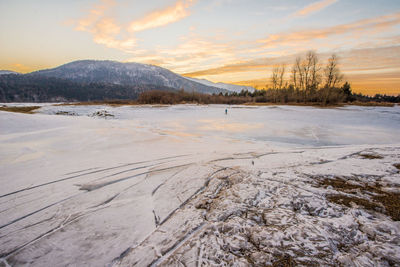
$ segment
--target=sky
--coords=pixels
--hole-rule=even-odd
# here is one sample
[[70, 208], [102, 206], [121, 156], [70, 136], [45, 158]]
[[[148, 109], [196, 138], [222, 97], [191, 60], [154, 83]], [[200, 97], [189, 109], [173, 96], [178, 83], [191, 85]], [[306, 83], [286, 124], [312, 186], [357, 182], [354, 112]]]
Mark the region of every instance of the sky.
[[262, 88], [269, 84], [272, 68], [283, 63], [290, 68], [296, 57], [304, 55], [310, 49], [318, 53], [321, 65], [326, 63], [327, 58], [334, 53], [338, 55], [341, 69], [354, 91], [369, 94], [382, 93], [394, 95], [400, 94], [400, 0], [289, 0], [285, 1], [267, 0], [60, 0], [0, 0], [0, 69], [17, 71], [25, 73], [45, 68], [52, 68], [76, 60], [89, 59], [147, 63], [164, 67], [186, 76], [213, 81], [255, 86]]

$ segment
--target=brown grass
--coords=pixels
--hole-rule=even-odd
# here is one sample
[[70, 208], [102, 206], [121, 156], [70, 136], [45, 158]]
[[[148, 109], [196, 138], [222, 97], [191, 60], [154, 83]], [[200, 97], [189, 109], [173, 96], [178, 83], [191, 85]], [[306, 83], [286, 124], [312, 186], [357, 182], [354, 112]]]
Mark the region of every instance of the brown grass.
[[383, 208], [383, 207], [374, 202], [361, 198], [357, 197], [342, 195], [337, 194], [339, 195], [331, 195], [327, 196], [327, 199], [332, 202], [350, 207], [352, 206], [352, 203], [356, 204], [359, 206], [361, 206], [366, 209], [369, 210], [380, 212], [382, 212]]
[[[351, 196], [340, 194], [327, 195], [327, 199], [332, 202], [350, 207], [354, 203], [366, 209], [386, 214], [396, 221], [400, 221], [400, 193], [383, 191], [381, 185], [377, 184], [373, 185], [365, 184], [359, 185], [355, 184], [351, 184], [347, 181], [341, 178], [335, 177], [337, 178], [330, 179], [326, 178], [319, 180], [319, 185], [324, 187], [331, 186], [337, 191], [349, 194], [361, 193], [363, 196]], [[372, 199], [362, 198], [368, 195]]]
[[388, 107], [392, 107], [396, 104], [393, 103], [385, 102], [372, 102], [374, 101], [368, 102], [364, 102], [354, 101], [356, 102], [347, 103], [348, 105], [365, 106], [379, 106]]
[[321, 103], [316, 102], [304, 103], [290, 102], [284, 103], [262, 102], [246, 102], [248, 103], [240, 104], [238, 105], [257, 106], [276, 106], [280, 105], [285, 106], [310, 106], [322, 108], [331, 108], [342, 107], [345, 105], [343, 104], [330, 104], [324, 105]]
[[1, 111], [12, 112], [23, 113], [27, 114], [31, 114], [35, 113], [33, 111], [40, 108], [40, 106], [29, 106], [17, 107], [5, 106], [1, 106], [0, 109]]
[[360, 154], [358, 155], [365, 159], [383, 159], [383, 156], [376, 154]]
[[129, 100], [109, 100], [105, 101], [94, 101], [80, 102], [64, 103], [54, 105], [56, 106], [80, 106], [99, 105], [106, 105], [115, 106], [134, 105], [139, 105], [137, 101]]
[[396, 167], [400, 172], [400, 163], [397, 163], [392, 166]]
[[292, 267], [296, 266], [294, 261], [292, 257], [289, 255], [285, 255], [272, 263], [272, 267]]

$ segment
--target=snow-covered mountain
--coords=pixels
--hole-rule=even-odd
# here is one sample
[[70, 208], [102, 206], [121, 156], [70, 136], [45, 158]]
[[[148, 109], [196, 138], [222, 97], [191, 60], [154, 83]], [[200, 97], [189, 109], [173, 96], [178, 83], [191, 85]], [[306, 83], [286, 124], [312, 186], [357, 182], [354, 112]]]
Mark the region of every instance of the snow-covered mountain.
[[207, 85], [191, 80], [160, 67], [151, 65], [136, 63], [124, 63], [113, 61], [82, 60], [76, 61], [51, 69], [37, 71], [30, 74], [69, 80], [74, 82], [83, 83], [99, 83], [134, 86], [141, 85], [148, 85], [163, 86], [178, 89], [183, 89], [186, 91], [192, 91], [211, 94], [212, 93], [226, 92], [226, 90]]
[[250, 92], [254, 92], [255, 88], [248, 86], [243, 86], [231, 84], [223, 83], [222, 82], [216, 83], [209, 81], [205, 79], [200, 79], [185, 77], [188, 79], [192, 81], [200, 83], [205, 85], [223, 89], [234, 92], [241, 92], [242, 90], [246, 90]]
[[19, 73], [14, 71], [6, 70], [0, 70], [0, 75], [13, 74], [21, 74]]

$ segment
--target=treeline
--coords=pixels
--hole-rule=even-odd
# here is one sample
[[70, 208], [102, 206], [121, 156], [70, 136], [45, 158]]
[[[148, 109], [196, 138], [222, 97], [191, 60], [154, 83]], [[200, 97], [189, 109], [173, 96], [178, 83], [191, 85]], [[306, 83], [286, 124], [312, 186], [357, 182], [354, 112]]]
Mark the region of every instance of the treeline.
[[85, 83], [75, 82], [64, 79], [49, 77], [38, 75], [24, 75], [8, 74], [6, 75], [0, 75], [0, 102], [54, 102], [77, 101], [98, 101], [114, 99], [130, 100], [135, 99], [143, 92], [149, 90], [175, 90], [169, 87], [154, 85], [133, 85], [129, 86], [103, 83]]
[[325, 65], [321, 63], [317, 54], [313, 51], [308, 51], [304, 57], [297, 57], [293, 65], [289, 68], [285, 65], [274, 66], [270, 79], [271, 83], [268, 89], [262, 90], [257, 90], [253, 92], [245, 91], [238, 93], [232, 93], [228, 96], [251, 97], [252, 102], [261, 103], [279, 103], [283, 104], [290, 103], [297, 103], [323, 105], [335, 105], [341, 103], [353, 103], [351, 102], [364, 103], [375, 102], [380, 103], [384, 102], [395, 103], [400, 103], [400, 95], [396, 96], [389, 96], [377, 94], [373, 97], [360, 94], [354, 94], [348, 82], [342, 83], [344, 77], [339, 68], [339, 64], [338, 57], [334, 54], [328, 59]]
[[[307, 102], [298, 101], [299, 97], [293, 89], [287, 89], [282, 89], [255, 90], [254, 92], [244, 90], [239, 93], [233, 92], [234, 93], [216, 94], [210, 95], [193, 92], [191, 93], [181, 90], [182, 91], [163, 91], [157, 90], [147, 91], [140, 94], [137, 101], [140, 104], [183, 104], [187, 103], [208, 104], [238, 104], [263, 103], [286, 104], [303, 104], [303, 103], [315, 105], [320, 105], [321, 101], [305, 101]], [[337, 94], [338, 98], [342, 99], [343, 94], [339, 92]], [[336, 93], [331, 92], [331, 96]], [[339, 101], [335, 103], [342, 102]]]
[[153, 90], [151, 91], [147, 91], [140, 94], [137, 101], [140, 104], [182, 104], [187, 103], [210, 104], [242, 104], [252, 102], [253, 98], [250, 96], [236, 95], [225, 93], [227, 94], [213, 94], [213, 95], [194, 92], [188, 92], [183, 90], [172, 92], [174, 91], [167, 91]]
[[243, 90], [239, 93], [235, 92], [222, 94], [223, 93], [210, 95], [198, 93], [194, 92], [190, 93], [183, 90], [179, 91], [163, 91], [157, 90], [147, 91], [140, 94], [137, 101], [138, 104], [183, 104], [187, 103], [210, 104], [241, 104], [262, 103], [285, 104], [327, 105], [336, 105], [342, 103], [352, 103], [362, 105], [375, 105], [381, 103], [400, 103], [400, 95], [396, 96], [376, 95], [372, 97], [359, 94], [352, 94], [350, 84], [346, 82], [341, 88], [331, 88], [328, 93], [326, 88], [321, 88], [312, 95], [308, 95], [305, 102], [303, 93], [296, 90], [292, 87], [279, 89], [255, 90], [254, 92]]

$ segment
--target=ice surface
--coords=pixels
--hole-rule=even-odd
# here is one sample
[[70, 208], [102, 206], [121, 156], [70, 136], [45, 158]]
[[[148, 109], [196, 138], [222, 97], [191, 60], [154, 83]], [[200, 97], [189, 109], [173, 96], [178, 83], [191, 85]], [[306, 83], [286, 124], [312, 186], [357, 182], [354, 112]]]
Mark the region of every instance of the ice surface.
[[[372, 210], [353, 202], [348, 206], [334, 202], [328, 197], [337, 195], [373, 201], [374, 194], [400, 191], [400, 175], [395, 164], [400, 162], [400, 107], [348, 107], [332, 109], [286, 106], [251, 107], [237, 106], [228, 107], [228, 116], [224, 112], [226, 105], [205, 106], [189, 105], [165, 106], [58, 106], [45, 104], [35, 115], [0, 112], [0, 257], [3, 264], [42, 266], [86, 265], [95, 266], [109, 265], [122, 266], [172, 265], [201, 266], [215, 265], [262, 266], [291, 261], [298, 265], [325, 265], [385, 266], [400, 264], [400, 224], [382, 207]], [[353, 192], [327, 185], [327, 181], [340, 177], [354, 187]], [[377, 185], [381, 191], [371, 192]]]

